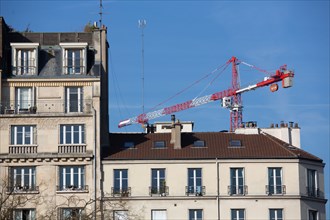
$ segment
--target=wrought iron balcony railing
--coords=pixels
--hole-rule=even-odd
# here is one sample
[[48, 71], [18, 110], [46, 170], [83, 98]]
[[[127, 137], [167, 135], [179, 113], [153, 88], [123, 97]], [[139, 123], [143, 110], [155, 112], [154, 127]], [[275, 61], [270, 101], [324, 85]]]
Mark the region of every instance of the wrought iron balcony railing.
[[311, 187], [307, 186], [306, 189], [306, 194], [310, 197], [320, 197], [320, 193], [319, 188], [313, 187]]
[[205, 186], [186, 186], [185, 188], [186, 194], [187, 196], [191, 195], [200, 196], [204, 196], [205, 194]]
[[228, 194], [231, 195], [246, 195], [248, 192], [248, 187], [245, 185], [229, 185], [228, 188]]
[[169, 188], [168, 186], [156, 187], [151, 187], [153, 186], [149, 187], [149, 192], [150, 196], [156, 196], [154, 195], [164, 196], [168, 196], [169, 194]]
[[112, 187], [111, 190], [111, 195], [114, 197], [127, 197], [131, 196], [131, 187], [123, 188], [118, 188]]
[[39, 192], [39, 186], [20, 185], [15, 185], [17, 186], [13, 186], [7, 187], [7, 193], [34, 193]]
[[88, 114], [92, 113], [92, 104], [93, 104], [91, 99], [85, 99], [77, 101], [69, 101], [61, 99], [56, 100], [54, 99], [44, 99], [40, 100], [15, 101], [13, 100], [11, 101], [4, 101], [0, 102], [0, 114], [29, 114], [52, 113], [84, 113]]
[[89, 188], [88, 185], [79, 185], [81, 186], [77, 185], [58, 185], [57, 187], [56, 185], [56, 190], [58, 191], [75, 192], [84, 192], [88, 191]]
[[284, 185], [266, 185], [266, 194], [269, 195], [281, 195], [286, 194], [286, 186]]

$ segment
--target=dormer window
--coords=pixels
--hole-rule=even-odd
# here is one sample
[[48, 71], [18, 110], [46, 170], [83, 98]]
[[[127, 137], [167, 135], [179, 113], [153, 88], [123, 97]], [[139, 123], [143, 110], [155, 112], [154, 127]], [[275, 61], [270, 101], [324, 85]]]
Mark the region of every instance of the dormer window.
[[166, 141], [154, 141], [154, 148], [158, 148], [157, 149], [161, 148], [165, 148], [166, 147], [165, 142]]
[[39, 43], [11, 43], [12, 53], [12, 71], [13, 75], [36, 75], [38, 72], [38, 51]]
[[205, 147], [205, 141], [203, 140], [198, 140], [194, 141], [194, 142], [193, 146], [196, 147]]
[[130, 141], [126, 141], [125, 143], [124, 141], [124, 148], [134, 148], [135, 147], [134, 142]]
[[59, 43], [62, 48], [63, 69], [63, 73], [66, 74], [70, 75], [81, 74], [86, 74], [86, 68], [87, 60], [86, 62], [87, 56], [87, 43]]
[[241, 140], [230, 140], [229, 143], [229, 147], [234, 148], [238, 148], [242, 147], [242, 145]]

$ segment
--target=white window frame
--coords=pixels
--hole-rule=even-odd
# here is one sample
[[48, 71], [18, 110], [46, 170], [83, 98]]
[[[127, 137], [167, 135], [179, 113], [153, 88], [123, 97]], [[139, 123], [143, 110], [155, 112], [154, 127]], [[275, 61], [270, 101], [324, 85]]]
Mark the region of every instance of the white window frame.
[[[15, 75], [36, 75], [38, 72], [38, 51], [39, 43], [11, 43], [12, 53], [12, 65], [13, 69], [12, 73]], [[19, 60], [23, 59], [24, 61], [24, 65], [20, 67]], [[28, 53], [29, 60], [26, 60], [26, 53], [23, 53], [23, 58], [22, 55], [22, 51]], [[33, 63], [32, 59], [36, 61]], [[23, 68], [23, 72], [21, 71]]]
[[[166, 185], [167, 184], [163, 185], [162, 184], [162, 180], [164, 184], [165, 183], [166, 183], [166, 172], [165, 168], [152, 168], [151, 171], [151, 185], [152, 189], [155, 188], [156, 188], [158, 193], [166, 193], [166, 188], [165, 190]], [[164, 172], [164, 176], [162, 179], [160, 173], [162, 171]], [[156, 179], [156, 186], [153, 185], [153, 179]], [[154, 171], [156, 172], [156, 176], [153, 176]], [[164, 189], [160, 188], [163, 187], [164, 187]]]
[[[128, 169], [114, 169], [114, 188], [115, 190], [119, 190], [121, 192], [124, 190], [128, 190]], [[117, 180], [116, 175], [116, 170], [119, 174], [119, 188], [115, 186], [117, 185], [115, 184]], [[123, 188], [123, 182], [126, 181], [127, 183], [127, 188]], [[127, 178], [124, 178], [123, 175], [124, 170], [127, 174]]]
[[[203, 192], [203, 177], [202, 168], [188, 168], [188, 193], [191, 194], [190, 186], [191, 187], [193, 187], [194, 194], [202, 194]], [[193, 179], [193, 186], [189, 185], [189, 180], [192, 179]], [[193, 176], [189, 176], [189, 170], [192, 170], [193, 172]], [[197, 170], [200, 170], [201, 175], [199, 176], [197, 176]], [[197, 185], [197, 179], [200, 179], [200, 185]]]
[[[83, 166], [60, 166], [60, 188], [61, 190], [72, 189], [72, 190], [77, 189], [83, 189], [85, 186], [85, 167]], [[77, 176], [78, 178], [78, 185], [75, 185], [74, 181], [74, 177]], [[78, 168], [78, 173], [76, 173], [74, 172], [74, 168]], [[69, 172], [70, 178], [68, 180], [66, 177], [66, 176]], [[67, 171], [68, 169], [69, 171], [68, 173]]]
[[[245, 209], [231, 209], [231, 220], [245, 220]], [[242, 210], [243, 214], [243, 218], [240, 218], [239, 215]], [[235, 212], [236, 212], [236, 215], [233, 219], [232, 217], [232, 213]]]
[[[11, 145], [35, 145], [36, 141], [36, 126], [34, 125], [11, 125]], [[19, 127], [22, 127], [22, 143], [20, 144], [18, 144], [18, 131], [17, 131]], [[29, 144], [25, 142], [28, 137], [28, 135], [30, 136], [29, 139]]]
[[[30, 110], [30, 108], [34, 106], [34, 88], [32, 87], [17, 87], [15, 88], [16, 100], [16, 108], [19, 113], [22, 110], [26, 111]], [[24, 97], [23, 98], [23, 91], [27, 91], [27, 97]], [[25, 100], [24, 98], [25, 98], [27, 99]]]
[[[85, 143], [85, 126], [82, 124], [61, 124], [60, 127], [60, 144], [66, 145], [83, 144]], [[77, 143], [75, 142], [74, 137], [75, 133], [77, 133], [74, 129], [77, 125], [78, 127], [78, 135], [79, 135], [78, 139], [79, 139]], [[70, 133], [71, 138], [71, 142], [68, 140], [66, 140], [66, 134], [67, 132]], [[62, 134], [61, 132], [62, 130]]]
[[[62, 47], [62, 51], [63, 69], [63, 74], [86, 74], [87, 68], [87, 49], [88, 43], [84, 42], [78, 42], [74, 43], [62, 43], [58, 44]], [[81, 67], [79, 63], [80, 68], [80, 72], [75, 72], [74, 69], [72, 73], [69, 73], [67, 68], [68, 62], [68, 51], [70, 50], [80, 50], [80, 59], [82, 59], [82, 65]]]
[[[69, 207], [71, 208], [67, 207], [69, 208], [60, 208], [60, 220], [65, 220], [72, 219], [74, 217], [75, 220], [80, 220], [82, 219], [83, 209], [84, 208], [78, 208], [78, 207], [73, 208]], [[72, 216], [72, 212], [75, 210], [77, 210], [79, 216]]]
[[[230, 190], [231, 194], [233, 192], [232, 187], [235, 186], [235, 193], [232, 194], [235, 195], [244, 195], [245, 193], [245, 169], [241, 167], [234, 167], [230, 168], [230, 186], [231, 189]], [[242, 192], [240, 192], [239, 175], [238, 171], [241, 170], [242, 170], [242, 181], [243, 179], [242, 188]], [[235, 170], [235, 183], [232, 183], [232, 180], [233, 176], [231, 176], [231, 170]]]
[[[14, 209], [13, 212], [13, 218], [16, 220], [24, 220], [22, 219], [29, 220], [34, 220], [36, 219], [35, 210], [36, 209]], [[28, 216], [26, 216], [23, 218], [23, 215], [25, 211], [28, 211], [29, 212]], [[29, 217], [27, 218], [25, 217]]]
[[167, 220], [167, 210], [165, 209], [161, 210], [151, 210], [151, 220]]
[[128, 211], [129, 210], [114, 210], [113, 212], [113, 216], [114, 220], [129, 220]]
[[[189, 209], [189, 220], [202, 220], [203, 218], [203, 209]], [[202, 217], [200, 218], [198, 218], [199, 211]], [[193, 216], [191, 216], [191, 211], [193, 214]]]
[[[268, 169], [268, 173], [269, 175], [269, 170], [271, 170], [273, 175], [272, 183], [274, 188], [273, 189], [273, 193], [271, 194], [283, 194], [283, 188], [282, 190], [283, 180], [283, 172], [282, 174], [283, 170], [282, 167], [269, 167]], [[278, 185], [277, 181], [276, 170], [278, 169], [280, 169], [280, 178], [281, 183], [279, 184]], [[279, 192], [278, 193], [277, 186], [280, 186], [281, 187]], [[268, 187], [269, 187], [268, 191], [270, 192], [271, 191], [270, 186], [271, 188], [270, 184]], [[270, 176], [268, 176], [268, 180], [270, 181]]]
[[[269, 220], [283, 220], [283, 209], [279, 208], [275, 209], [269, 209]], [[274, 215], [274, 219], [271, 218], [271, 212], [273, 211], [275, 216]], [[280, 212], [281, 212], [282, 218], [278, 217], [279, 213]]]
[[[31, 189], [35, 189], [36, 185], [36, 168], [34, 167], [12, 167], [10, 168], [12, 177], [11, 178], [13, 188], [14, 186], [14, 191], [18, 191]], [[26, 184], [25, 180], [25, 176], [28, 176], [28, 181]], [[17, 177], [21, 176], [20, 177], [20, 178]]]
[[[66, 87], [65, 90], [66, 99], [65, 97], [66, 102], [65, 104], [66, 106], [66, 112], [82, 112], [83, 108], [82, 109], [83, 101], [83, 87]], [[71, 104], [70, 95], [73, 94], [72, 91], [72, 89], [77, 89], [77, 100], [73, 100], [74, 101], [72, 102], [77, 102], [77, 109], [75, 109], [72, 111], [70, 110], [71, 106]]]

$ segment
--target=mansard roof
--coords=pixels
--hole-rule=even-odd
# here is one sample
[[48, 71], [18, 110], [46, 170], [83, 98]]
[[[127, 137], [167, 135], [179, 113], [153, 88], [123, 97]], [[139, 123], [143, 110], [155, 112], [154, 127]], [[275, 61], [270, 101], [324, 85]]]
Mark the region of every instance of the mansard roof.
[[[198, 132], [194, 133], [182, 133], [181, 140], [182, 145], [181, 149], [174, 149], [170, 142], [171, 138], [171, 133], [110, 133], [110, 146], [104, 148], [102, 154], [103, 160], [165, 160], [176, 159], [180, 160], [193, 159], [276, 159], [304, 159], [322, 162], [321, 159], [299, 148], [290, 145], [268, 134], [238, 134], [227, 132]], [[165, 148], [154, 148], [154, 141], [165, 141]], [[204, 141], [205, 147], [200, 147], [194, 146], [194, 142], [199, 140]], [[129, 147], [125, 147], [125, 142], [131, 142]], [[240, 144], [231, 146], [232, 141]]]

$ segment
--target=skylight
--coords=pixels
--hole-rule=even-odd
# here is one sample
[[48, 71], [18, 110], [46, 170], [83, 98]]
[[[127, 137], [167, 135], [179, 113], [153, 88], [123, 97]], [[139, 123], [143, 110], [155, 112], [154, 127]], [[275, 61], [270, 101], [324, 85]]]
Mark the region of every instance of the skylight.
[[166, 141], [155, 141], [154, 144], [154, 148], [165, 148], [166, 147], [165, 142]]
[[130, 141], [126, 141], [128, 142], [124, 142], [124, 148], [134, 148], [135, 147], [134, 142]]
[[198, 140], [194, 141], [194, 142], [193, 146], [196, 147], [205, 147], [205, 141], [203, 140]]
[[242, 145], [241, 140], [230, 140], [229, 143], [229, 147], [242, 147]]

